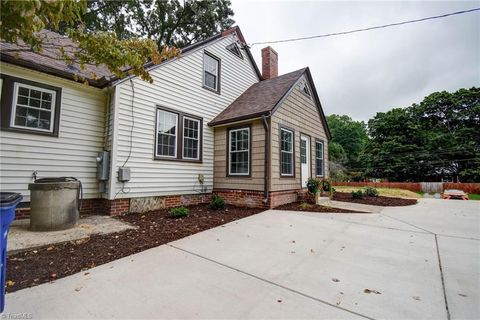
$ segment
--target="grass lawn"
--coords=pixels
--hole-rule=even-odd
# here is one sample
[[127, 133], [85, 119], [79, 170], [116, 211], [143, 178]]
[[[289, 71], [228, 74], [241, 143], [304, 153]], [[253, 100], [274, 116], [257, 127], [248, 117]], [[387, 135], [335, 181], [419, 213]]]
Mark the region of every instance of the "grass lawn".
[[[407, 190], [394, 188], [376, 188], [378, 191], [380, 196], [390, 197], [409, 198], [413, 198], [415, 199], [422, 198], [422, 195], [418, 193]], [[366, 187], [361, 187], [341, 186], [334, 186], [335, 190], [339, 192], [350, 192], [361, 189], [365, 191]]]
[[468, 197], [469, 195], [469, 200], [479, 200], [480, 202], [480, 194], [469, 194]]

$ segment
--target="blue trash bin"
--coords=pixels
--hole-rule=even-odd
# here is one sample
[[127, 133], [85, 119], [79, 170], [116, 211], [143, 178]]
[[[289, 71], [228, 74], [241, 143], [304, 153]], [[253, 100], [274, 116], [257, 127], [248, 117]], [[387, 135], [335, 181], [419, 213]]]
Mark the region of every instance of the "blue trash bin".
[[6, 260], [7, 238], [10, 224], [14, 220], [15, 216], [15, 211], [16, 207], [23, 197], [19, 193], [5, 192], [0, 192], [0, 217], [1, 233], [0, 237], [1, 261], [1, 283], [0, 312], [4, 312], [5, 300], [5, 292], [6, 270]]

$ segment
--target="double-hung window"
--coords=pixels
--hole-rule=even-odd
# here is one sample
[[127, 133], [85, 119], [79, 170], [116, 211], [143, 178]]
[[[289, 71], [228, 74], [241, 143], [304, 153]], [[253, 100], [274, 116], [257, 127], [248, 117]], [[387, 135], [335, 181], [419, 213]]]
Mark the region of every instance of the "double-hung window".
[[230, 129], [228, 132], [228, 175], [233, 176], [250, 176], [250, 170], [250, 127], [245, 127], [241, 128]]
[[220, 61], [221, 60], [206, 52], [204, 53], [203, 70], [203, 84], [205, 88], [212, 90], [216, 92], [220, 92]]
[[197, 117], [172, 110], [158, 107], [157, 110], [155, 158], [161, 160], [201, 161], [202, 157], [202, 119]]
[[7, 75], [2, 75], [2, 100], [1, 104], [2, 112], [2, 129], [57, 136], [58, 134], [60, 110], [61, 89], [43, 84], [15, 78]]
[[284, 128], [280, 128], [280, 170], [281, 176], [294, 176], [294, 131]]
[[316, 146], [315, 150], [316, 170], [316, 176], [320, 176], [318, 177], [324, 176], [324, 145], [322, 141], [316, 141], [315, 146]]
[[199, 160], [200, 135], [200, 120], [184, 116], [183, 119], [183, 159]]

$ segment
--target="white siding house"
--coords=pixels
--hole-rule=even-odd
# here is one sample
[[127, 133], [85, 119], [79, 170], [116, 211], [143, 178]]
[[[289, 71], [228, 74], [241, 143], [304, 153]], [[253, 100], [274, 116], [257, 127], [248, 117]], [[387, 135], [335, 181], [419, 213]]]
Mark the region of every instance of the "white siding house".
[[[104, 145], [105, 116], [107, 96], [106, 91], [25, 68], [2, 62], [0, 66], [2, 77], [2, 88], [6, 85], [5, 77], [13, 77], [18, 80], [20, 84], [29, 81], [25, 86], [36, 88], [35, 84], [52, 86], [61, 89], [61, 94], [55, 98], [60, 101], [59, 126], [57, 136], [42, 135], [34, 131], [17, 131], [1, 130], [0, 135], [0, 190], [21, 193], [24, 197], [24, 201], [29, 201], [28, 184], [33, 181], [33, 172], [37, 170], [38, 178], [47, 177], [74, 176], [81, 180], [83, 185], [85, 198], [100, 198], [96, 176], [96, 165], [95, 158]], [[4, 93], [1, 98], [3, 103], [8, 102], [3, 100], [9, 99], [8, 104], [13, 103]], [[1, 119], [7, 122], [11, 119]]]
[[[112, 176], [115, 177], [119, 167], [125, 166], [131, 169], [131, 180], [124, 185], [115, 178], [111, 180], [109, 199], [155, 196], [196, 194], [199, 190], [198, 175], [204, 175], [207, 191], [211, 192], [213, 188], [213, 175], [214, 131], [207, 124], [249, 87], [259, 79], [252, 61], [242, 49], [241, 58], [226, 48], [237, 41], [235, 34], [229, 34], [186, 53], [179, 58], [156, 67], [150, 71], [155, 82], [151, 84], [136, 78], [124, 80], [115, 86], [114, 128], [112, 133], [114, 149], [112, 151]], [[159, 106], [174, 113], [179, 112], [200, 119], [203, 126], [203, 137], [200, 157], [201, 161], [191, 162], [176, 160], [155, 160], [156, 113]], [[211, 55], [219, 60], [219, 93], [204, 87], [203, 69], [204, 63]], [[178, 117], [179, 125], [182, 120]]]

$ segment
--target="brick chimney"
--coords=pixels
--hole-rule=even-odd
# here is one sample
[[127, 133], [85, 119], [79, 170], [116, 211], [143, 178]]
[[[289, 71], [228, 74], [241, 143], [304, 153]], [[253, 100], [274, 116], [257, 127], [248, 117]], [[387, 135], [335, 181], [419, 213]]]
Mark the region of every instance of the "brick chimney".
[[274, 78], [278, 76], [278, 55], [276, 51], [272, 48], [269, 46], [267, 47], [266, 47], [261, 50], [262, 56], [262, 75], [265, 80]]

